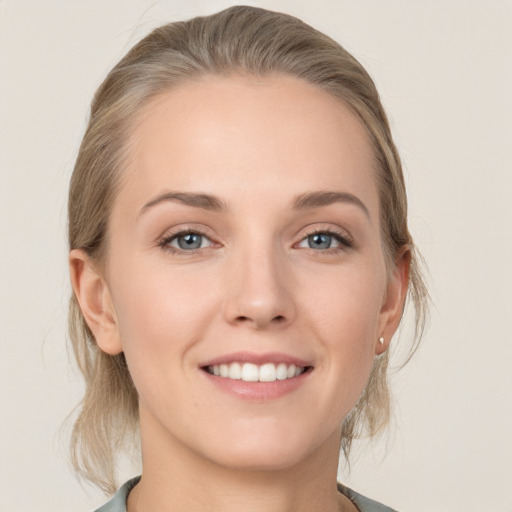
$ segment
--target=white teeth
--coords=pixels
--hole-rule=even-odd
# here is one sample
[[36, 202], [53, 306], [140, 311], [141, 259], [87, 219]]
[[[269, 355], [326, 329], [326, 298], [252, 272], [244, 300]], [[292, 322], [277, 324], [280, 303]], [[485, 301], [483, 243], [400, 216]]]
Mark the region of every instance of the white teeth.
[[[288, 378], [288, 367], [285, 363], [281, 363], [277, 366], [276, 373], [276, 378], [279, 380], [284, 380]], [[293, 366], [294, 368], [294, 365], [290, 365]]]
[[264, 382], [271, 382], [276, 380], [276, 373], [277, 373], [275, 365], [271, 363], [269, 363], [262, 365], [259, 369], [259, 381]]
[[242, 367], [242, 380], [248, 382], [255, 382], [259, 380], [259, 373], [258, 366], [254, 364], [249, 363], [245, 363]]
[[[240, 364], [238, 363], [233, 363], [229, 365], [228, 364], [229, 369], [228, 376], [228, 378], [236, 380], [240, 380], [242, 377], [242, 368]], [[215, 365], [214, 368], [215, 370]]]
[[233, 362], [235, 363], [209, 366], [207, 369], [209, 373], [223, 378], [227, 378], [235, 380], [242, 380], [248, 382], [272, 382], [278, 380], [284, 380], [297, 377], [305, 371], [305, 367], [300, 367], [293, 364], [288, 365], [280, 362], [277, 366], [273, 363], [266, 363], [260, 366], [252, 363], [243, 363]]

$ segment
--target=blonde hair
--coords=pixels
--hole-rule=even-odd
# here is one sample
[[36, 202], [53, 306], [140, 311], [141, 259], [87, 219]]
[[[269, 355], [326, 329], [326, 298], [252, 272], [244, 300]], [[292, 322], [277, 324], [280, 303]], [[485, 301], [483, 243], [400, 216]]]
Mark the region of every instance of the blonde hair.
[[[410, 352], [417, 346], [425, 324], [428, 296], [418, 265], [417, 257], [407, 224], [407, 200], [400, 159], [392, 138], [388, 121], [373, 81], [357, 60], [333, 40], [294, 17], [257, 8], [240, 6], [230, 8], [213, 15], [170, 24], [157, 28], [132, 48], [129, 52], [110, 72], [93, 97], [89, 123], [80, 148], [70, 185], [68, 209], [70, 249], [81, 248], [100, 265], [108, 248], [108, 223], [123, 167], [128, 137], [136, 115], [151, 98], [179, 84], [209, 74], [227, 75], [237, 73], [254, 75], [285, 74], [307, 81], [337, 97], [356, 114], [365, 128], [374, 151], [380, 196], [382, 237], [389, 268], [405, 244], [410, 251], [409, 298], [416, 310], [416, 336]], [[86, 389], [73, 430], [71, 443], [73, 464], [79, 474], [108, 492], [115, 491], [115, 458], [127, 434], [136, 431], [138, 422], [138, 398], [123, 355], [110, 356], [99, 349], [75, 299], [71, 296], [69, 315], [69, 334], [77, 361], [86, 383]], [[347, 457], [353, 439], [365, 431], [372, 436], [388, 422], [390, 401], [387, 381], [388, 353], [375, 359], [368, 383], [359, 401], [343, 424], [341, 446]]]

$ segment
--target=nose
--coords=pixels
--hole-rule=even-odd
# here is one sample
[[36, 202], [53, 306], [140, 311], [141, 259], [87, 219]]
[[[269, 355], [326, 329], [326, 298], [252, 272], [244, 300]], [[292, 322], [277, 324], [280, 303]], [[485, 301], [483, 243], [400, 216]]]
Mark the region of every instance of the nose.
[[226, 321], [233, 325], [243, 325], [256, 330], [285, 327], [293, 321], [296, 310], [293, 293], [293, 278], [283, 255], [279, 255], [276, 250], [270, 248], [263, 250], [256, 251], [246, 250], [237, 255], [228, 263], [229, 267], [226, 278], [226, 282], [228, 291], [225, 303], [224, 312]]

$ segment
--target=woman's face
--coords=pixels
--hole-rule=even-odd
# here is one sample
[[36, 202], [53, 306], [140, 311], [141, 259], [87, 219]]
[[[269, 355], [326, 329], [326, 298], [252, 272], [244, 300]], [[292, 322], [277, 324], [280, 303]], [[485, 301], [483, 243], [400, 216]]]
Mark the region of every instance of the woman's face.
[[246, 468], [289, 467], [327, 446], [336, 450], [342, 422], [364, 389], [375, 355], [385, 349], [377, 340], [382, 335], [388, 340], [395, 328], [405, 286], [400, 268], [388, 279], [380, 234], [379, 202], [371, 151], [362, 125], [342, 103], [310, 85], [288, 76], [259, 77], [208, 77], [196, 83], [187, 83], [157, 97], [142, 113], [131, 137], [131, 159], [122, 181], [109, 226], [109, 248], [103, 300], [113, 326], [109, 334], [96, 333], [100, 346], [109, 353], [124, 351], [139, 397], [143, 437], [156, 451], [164, 445], [187, 451], [229, 467]]

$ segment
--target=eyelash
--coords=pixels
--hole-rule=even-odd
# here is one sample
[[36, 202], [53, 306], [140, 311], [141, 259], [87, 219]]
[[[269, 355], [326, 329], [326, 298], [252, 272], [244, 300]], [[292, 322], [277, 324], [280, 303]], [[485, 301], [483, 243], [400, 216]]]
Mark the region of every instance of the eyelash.
[[307, 248], [314, 254], [318, 256], [324, 255], [335, 254], [352, 249], [356, 247], [355, 243], [351, 236], [344, 232], [331, 228], [316, 228], [306, 233], [299, 243], [300, 243], [307, 239], [308, 237], [320, 234], [330, 236], [340, 244], [338, 247], [334, 247], [321, 250], [317, 250], [312, 248]]
[[166, 235], [158, 241], [158, 246], [164, 250], [169, 252], [173, 254], [184, 255], [190, 255], [195, 254], [200, 251], [211, 247], [203, 248], [199, 248], [190, 250], [178, 249], [170, 245], [171, 242], [181, 236], [190, 235], [190, 234], [197, 235], [205, 238], [210, 241], [213, 246], [214, 243], [209, 236], [199, 230], [195, 229], [183, 229], [170, 235]]
[[[355, 248], [355, 242], [350, 236], [343, 232], [331, 228], [325, 229], [317, 228], [305, 234], [298, 243], [301, 243], [309, 237], [319, 234], [330, 236], [337, 241], [340, 245], [336, 247], [320, 250], [312, 248], [305, 248], [317, 255], [325, 255], [334, 254]], [[196, 229], [183, 229], [179, 231], [165, 236], [158, 241], [158, 246], [163, 249], [173, 254], [184, 255], [192, 255], [211, 247], [193, 249], [189, 250], [179, 249], [171, 246], [170, 243], [179, 237], [192, 234], [206, 238], [213, 246], [215, 244], [208, 235], [201, 231]]]

